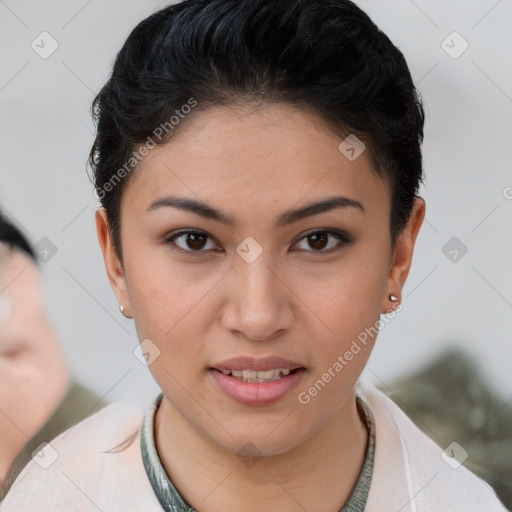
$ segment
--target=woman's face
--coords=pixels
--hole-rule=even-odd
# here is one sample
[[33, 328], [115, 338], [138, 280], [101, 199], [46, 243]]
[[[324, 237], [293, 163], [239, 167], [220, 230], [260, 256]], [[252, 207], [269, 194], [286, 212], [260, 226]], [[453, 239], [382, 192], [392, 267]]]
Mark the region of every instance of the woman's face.
[[[329, 133], [314, 115], [283, 105], [273, 105], [257, 113], [216, 107], [194, 114], [185, 130], [167, 144], [150, 150], [123, 191], [121, 207], [121, 235], [125, 268], [121, 271], [104, 225], [105, 211], [98, 209], [98, 230], [111, 283], [127, 315], [132, 315], [152, 373], [170, 406], [187, 424], [234, 454], [249, 442], [265, 454], [280, 454], [313, 436], [341, 411], [368, 359], [375, 339], [369, 338], [349, 360], [344, 356], [360, 333], [376, 324], [381, 313], [391, 310], [389, 292], [398, 295], [408, 270], [416, 231], [403, 244], [399, 264], [394, 268], [389, 226], [391, 198], [387, 184], [373, 173], [365, 152], [355, 159], [347, 158], [338, 147], [342, 141]], [[246, 382], [221, 370], [266, 370], [260, 374], [245, 372], [242, 377], [271, 379], [281, 377], [271, 382]], [[303, 210], [306, 206], [338, 198], [338, 207]], [[328, 371], [330, 381], [309, 394], [308, 390]], [[188, 207], [170, 206], [175, 199], [188, 200]], [[284, 368], [289, 374], [268, 372]]]

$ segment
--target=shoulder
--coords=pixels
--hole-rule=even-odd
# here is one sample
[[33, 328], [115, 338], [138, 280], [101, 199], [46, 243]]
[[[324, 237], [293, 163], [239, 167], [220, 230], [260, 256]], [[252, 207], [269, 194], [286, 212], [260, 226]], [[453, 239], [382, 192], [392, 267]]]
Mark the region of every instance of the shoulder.
[[446, 447], [441, 447], [419, 429], [405, 413], [384, 393], [373, 386], [366, 384], [358, 388], [358, 393], [369, 406], [374, 416], [376, 432], [376, 449], [374, 473], [370, 493], [373, 499], [382, 498], [387, 492], [386, 487], [392, 484], [394, 495], [390, 498], [396, 506], [401, 503], [406, 511], [418, 509], [440, 512], [479, 512], [483, 510], [490, 512], [506, 512], [491, 486], [463, 466], [467, 454], [462, 446], [455, 442]]
[[32, 453], [44, 442], [48, 442], [54, 439], [60, 434], [108, 405], [105, 401], [88, 389], [73, 380], [67, 393], [52, 415], [36, 434], [28, 441], [12, 463], [6, 476], [4, 483], [4, 490], [7, 492], [14, 481], [32, 457]]
[[[52, 453], [56, 458], [53, 464], [57, 468], [74, 460], [95, 453], [107, 452], [138, 431], [142, 420], [142, 412], [129, 404], [121, 403], [115, 403], [106, 406], [96, 413], [77, 423], [60, 434], [47, 444], [48, 454]], [[46, 456], [44, 447], [40, 456]], [[40, 466], [33, 459], [32, 463]]]
[[[57, 510], [121, 510], [126, 504], [133, 505], [132, 510], [143, 510], [148, 503], [144, 502], [145, 496], [151, 498], [151, 488], [143, 467], [140, 451], [140, 430], [144, 413], [131, 405], [115, 402], [63, 432], [48, 443], [44, 443], [33, 452], [32, 458], [19, 475], [1, 505], [1, 512], [38, 510], [42, 511]], [[137, 491], [141, 491], [140, 498], [130, 502], [125, 501]]]

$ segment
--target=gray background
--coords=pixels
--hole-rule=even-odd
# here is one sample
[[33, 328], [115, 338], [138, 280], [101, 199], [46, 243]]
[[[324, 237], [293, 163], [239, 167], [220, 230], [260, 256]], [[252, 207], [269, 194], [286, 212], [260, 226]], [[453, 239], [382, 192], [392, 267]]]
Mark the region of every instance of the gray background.
[[[427, 118], [424, 149], [426, 184], [420, 193], [427, 203], [426, 219], [419, 235], [410, 275], [403, 291], [403, 310], [382, 329], [364, 376], [381, 386], [422, 366], [451, 343], [472, 352], [495, 386], [501, 388], [505, 402], [512, 398], [511, 360], [512, 278], [512, 76], [512, 2], [508, 0], [451, 1], [363, 0], [358, 2], [405, 55], [425, 103]], [[93, 126], [89, 112], [91, 100], [108, 77], [114, 57], [133, 27], [142, 19], [168, 3], [147, 1], [48, 1], [0, 0], [0, 201], [5, 215], [22, 228], [34, 244], [47, 237], [58, 251], [42, 266], [49, 315], [63, 344], [74, 376], [109, 401], [127, 401], [143, 408], [159, 390], [147, 370], [132, 354], [138, 342], [132, 321], [122, 317], [107, 279], [95, 232], [94, 211], [98, 204], [86, 172], [86, 159], [93, 140]], [[57, 50], [45, 60], [30, 47], [45, 30], [58, 44]], [[448, 251], [459, 250], [456, 262]], [[459, 57], [465, 39], [469, 47]], [[459, 241], [442, 249], [455, 236]], [[44, 47], [51, 48], [48, 35]], [[468, 252], [461, 256], [462, 243]]]

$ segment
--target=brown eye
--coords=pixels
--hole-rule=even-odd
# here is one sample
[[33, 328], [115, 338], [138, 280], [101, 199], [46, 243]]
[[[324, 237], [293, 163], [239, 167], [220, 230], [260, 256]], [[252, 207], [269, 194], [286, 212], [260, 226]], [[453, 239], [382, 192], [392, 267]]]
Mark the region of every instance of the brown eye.
[[[307, 240], [308, 247], [314, 250], [304, 249], [308, 252], [312, 252], [329, 253], [337, 250], [351, 242], [348, 236], [340, 232], [324, 230], [325, 231], [318, 231], [312, 232], [303, 237], [301, 240]], [[330, 238], [338, 241], [337, 242], [329, 245], [329, 240]]]
[[[166, 239], [166, 243], [171, 243], [179, 248], [177, 250], [190, 253], [199, 252], [206, 252], [207, 242], [210, 237], [206, 233], [199, 231], [194, 231], [191, 230], [187, 231], [182, 231], [177, 233]], [[175, 242], [180, 240], [180, 243]]]
[[328, 242], [329, 235], [326, 233], [317, 233], [310, 235], [307, 237], [309, 241], [310, 246], [316, 250], [321, 250], [325, 248]]

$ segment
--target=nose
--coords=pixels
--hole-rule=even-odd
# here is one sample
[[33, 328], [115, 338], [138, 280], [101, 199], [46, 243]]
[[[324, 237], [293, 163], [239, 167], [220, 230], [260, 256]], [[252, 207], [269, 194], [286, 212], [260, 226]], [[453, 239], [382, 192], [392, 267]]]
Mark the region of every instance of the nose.
[[229, 292], [222, 319], [224, 328], [250, 340], [259, 341], [267, 341], [279, 336], [291, 326], [294, 318], [293, 311], [293, 295], [291, 283], [285, 283], [286, 279], [275, 265], [262, 254], [253, 263], [248, 263], [241, 258], [235, 263], [235, 267], [229, 276]]

